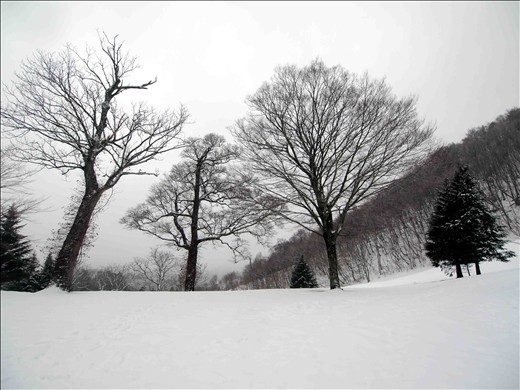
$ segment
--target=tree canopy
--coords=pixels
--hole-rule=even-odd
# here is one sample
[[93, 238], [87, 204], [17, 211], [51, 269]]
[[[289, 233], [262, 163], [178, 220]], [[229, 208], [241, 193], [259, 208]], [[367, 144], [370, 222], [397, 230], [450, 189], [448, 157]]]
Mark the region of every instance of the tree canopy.
[[374, 80], [365, 75], [360, 77], [338, 66], [328, 67], [319, 59], [304, 67], [286, 66], [277, 68], [270, 82], [266, 82], [252, 95], [248, 97], [249, 112], [246, 118], [238, 121], [233, 131], [245, 151], [245, 155], [253, 172], [263, 179], [256, 187], [289, 206], [279, 213], [286, 219], [322, 236], [326, 245], [331, 289], [339, 287], [336, 241], [343, 228], [347, 212], [384, 188], [404, 173], [423, 156], [432, 131], [417, 115], [415, 97], [397, 98], [383, 80]]
[[136, 59], [123, 50], [123, 44], [115, 37], [111, 39], [102, 34], [97, 52], [89, 48], [83, 53], [68, 44], [60, 53], [47, 53], [39, 51], [31, 58], [23, 62], [12, 85], [5, 86], [1, 114], [2, 125], [16, 149], [16, 156], [20, 161], [33, 163], [43, 167], [60, 170], [64, 175], [74, 170], [82, 173], [84, 191], [73, 222], [64, 240], [56, 260], [58, 284], [66, 290], [70, 290], [79, 255], [95, 208], [104, 192], [115, 186], [123, 176], [153, 174], [138, 167], [169, 151], [179, 147], [178, 137], [188, 117], [186, 109], [182, 105], [178, 112], [168, 110], [160, 113], [143, 103], [133, 104], [131, 108], [117, 104], [120, 95], [130, 90], [145, 90], [157, 81], [133, 82], [130, 77], [138, 67]]

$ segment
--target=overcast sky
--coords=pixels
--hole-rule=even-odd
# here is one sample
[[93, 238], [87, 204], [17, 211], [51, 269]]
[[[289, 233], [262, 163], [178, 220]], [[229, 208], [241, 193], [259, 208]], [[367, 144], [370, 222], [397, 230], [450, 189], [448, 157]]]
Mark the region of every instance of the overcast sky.
[[[1, 2], [1, 75], [3, 83], [9, 83], [22, 60], [30, 56], [37, 50], [58, 51], [68, 42], [80, 48], [97, 44], [97, 31], [104, 31], [110, 36], [119, 34], [129, 52], [139, 58], [141, 80], [157, 77], [158, 82], [147, 91], [133, 91], [132, 98], [163, 109], [184, 103], [191, 115], [191, 124], [185, 127], [184, 135], [196, 136], [212, 132], [222, 133], [232, 142], [227, 128], [246, 113], [245, 98], [271, 77], [276, 66], [290, 63], [302, 66], [319, 56], [329, 66], [340, 64], [348, 70], [360, 74], [366, 71], [373, 78], [384, 78], [398, 96], [417, 94], [419, 114], [437, 126], [436, 137], [444, 143], [460, 142], [468, 129], [488, 123], [510, 108], [519, 106], [519, 2], [509, 2], [302, 2], [16, 2]], [[150, 248], [161, 243], [138, 232], [125, 230], [118, 222], [128, 208], [144, 200], [154, 178], [129, 176], [118, 185], [106, 210], [98, 216], [99, 235], [87, 264], [94, 266], [131, 261], [134, 256], [145, 256]], [[53, 171], [44, 171], [35, 176], [32, 187], [39, 195], [48, 197], [45, 205], [49, 211], [32, 216], [24, 231], [40, 251], [51, 232], [62, 220], [62, 212], [76, 184], [77, 176], [63, 177]], [[245, 263], [233, 264], [229, 252], [208, 247], [201, 254], [211, 272], [240, 271]], [[165, 172], [176, 160], [172, 154], [149, 167]], [[262, 248], [252, 247], [253, 256]]]

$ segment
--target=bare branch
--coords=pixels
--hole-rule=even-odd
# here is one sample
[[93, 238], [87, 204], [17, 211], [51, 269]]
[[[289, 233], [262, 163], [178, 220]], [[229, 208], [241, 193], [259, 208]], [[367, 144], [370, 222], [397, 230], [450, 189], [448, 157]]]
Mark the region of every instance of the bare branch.
[[[233, 132], [245, 150], [244, 157], [249, 163], [250, 169], [262, 179], [257, 185], [257, 189], [287, 204], [287, 208], [280, 210], [280, 216], [322, 236], [326, 242], [332, 273], [337, 273], [335, 241], [340, 233], [348, 211], [379, 192], [414, 165], [425, 155], [424, 151], [433, 129], [418, 118], [415, 108], [416, 99], [412, 97], [397, 99], [384, 81], [372, 80], [366, 75], [359, 77], [338, 66], [328, 68], [318, 59], [308, 66], [301, 69], [291, 66], [277, 68], [270, 83], [266, 83], [254, 94], [246, 99], [251, 111], [246, 118], [237, 122]], [[339, 278], [332, 275], [331, 288], [339, 287]]]
[[99, 53], [87, 48], [83, 54], [68, 44], [61, 53], [49, 53], [37, 52], [34, 57], [25, 61], [11, 86], [5, 86], [1, 115], [2, 129], [16, 147], [18, 161], [33, 163], [40, 166], [60, 170], [64, 175], [77, 169], [83, 173], [85, 187], [83, 197], [79, 203], [76, 216], [56, 261], [61, 270], [69, 269], [66, 284], [70, 286], [79, 253], [95, 207], [104, 192], [113, 188], [124, 175], [149, 175], [149, 171], [136, 168], [163, 154], [180, 147], [180, 133], [188, 117], [187, 111], [182, 105], [178, 111], [169, 110], [159, 113], [143, 104], [135, 105], [129, 113], [117, 106], [117, 97], [128, 90], [144, 90], [156, 83], [156, 79], [143, 82], [128, 81], [134, 70], [138, 68], [135, 58], [123, 51], [123, 44], [115, 37], [111, 39], [104, 33], [99, 35]]

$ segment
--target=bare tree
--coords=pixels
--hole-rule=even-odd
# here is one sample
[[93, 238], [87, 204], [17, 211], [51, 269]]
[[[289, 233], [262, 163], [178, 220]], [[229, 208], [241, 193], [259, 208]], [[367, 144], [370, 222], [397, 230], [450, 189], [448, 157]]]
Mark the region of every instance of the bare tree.
[[77, 170], [82, 173], [84, 180], [84, 193], [73, 222], [56, 260], [60, 287], [70, 290], [75, 267], [93, 212], [103, 193], [115, 186], [123, 176], [152, 174], [136, 167], [152, 160], [158, 155], [179, 147], [176, 140], [189, 115], [182, 106], [178, 112], [168, 111], [160, 113], [142, 103], [133, 105], [131, 110], [124, 110], [117, 105], [117, 97], [128, 90], [144, 90], [154, 84], [155, 80], [139, 83], [127, 80], [138, 66], [135, 58], [128, 55], [116, 38], [110, 39], [105, 35], [100, 37], [100, 54], [88, 49], [84, 55], [69, 45], [60, 53], [39, 53], [22, 63], [21, 70], [10, 87], [5, 86], [1, 117], [4, 128], [8, 130], [17, 148], [17, 155], [20, 161], [31, 162], [47, 168], [58, 169], [64, 174]]
[[130, 281], [130, 265], [108, 265], [96, 271], [95, 277], [99, 290], [118, 291], [123, 291], [127, 289], [129, 285]]
[[283, 217], [323, 237], [328, 257], [330, 288], [340, 288], [336, 244], [337, 237], [341, 234], [348, 211], [389, 185], [392, 180], [405, 173], [421, 156], [433, 130], [418, 118], [415, 107], [416, 99], [412, 97], [400, 99], [394, 96], [384, 81], [372, 80], [366, 75], [359, 77], [338, 66], [327, 68], [321, 60], [315, 60], [309, 66], [299, 69], [294, 66], [278, 67], [270, 83], [266, 83], [254, 94], [246, 99], [251, 111], [247, 117], [237, 122], [233, 132], [246, 151], [246, 156], [254, 172], [263, 178], [258, 187], [266, 194], [291, 206], [281, 212]]
[[169, 288], [168, 287], [165, 282], [172, 276], [172, 272], [179, 269], [180, 265], [179, 261], [174, 257], [172, 253], [155, 248], [151, 250], [150, 254], [146, 259], [137, 258], [129, 265], [132, 271], [140, 275], [154, 286], [156, 291], [162, 291]]
[[7, 204], [14, 204], [21, 215], [37, 210], [44, 199], [38, 198], [34, 198], [28, 190], [26, 186], [31, 182], [31, 176], [37, 172], [27, 169], [25, 165], [14, 159], [16, 151], [10, 145], [0, 150], [0, 177], [1, 209], [8, 208]]
[[[195, 288], [197, 269], [198, 249], [201, 244], [208, 242], [219, 242], [228, 246], [235, 254], [244, 252], [244, 243], [241, 239], [242, 234], [249, 233], [260, 239], [267, 238], [273, 226], [273, 211], [281, 207], [281, 203], [277, 201], [271, 196], [257, 194], [252, 190], [253, 177], [228, 168], [228, 164], [239, 157], [238, 147], [227, 144], [222, 136], [209, 134], [202, 138], [192, 138], [187, 140], [187, 145], [182, 154], [184, 161], [173, 166], [169, 174], [159, 183], [153, 186], [146, 202], [129, 210], [121, 222], [131, 228], [140, 230], [187, 251], [185, 290], [192, 292]], [[235, 242], [230, 242], [225, 238], [234, 238]]]

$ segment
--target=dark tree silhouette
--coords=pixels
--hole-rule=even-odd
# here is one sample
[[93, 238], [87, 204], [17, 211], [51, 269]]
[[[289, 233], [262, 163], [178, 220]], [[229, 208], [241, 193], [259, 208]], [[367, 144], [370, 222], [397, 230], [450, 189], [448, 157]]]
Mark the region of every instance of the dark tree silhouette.
[[470, 175], [467, 167], [460, 167], [451, 182], [446, 182], [444, 188], [439, 194], [429, 226], [425, 248], [428, 256], [434, 266], [448, 267], [455, 266], [457, 278], [463, 277], [461, 266], [475, 263], [477, 276], [480, 274], [479, 262], [492, 260], [507, 261], [514, 253], [503, 249], [505, 233], [503, 229], [485, 205], [483, 193], [479, 189], [475, 181]]
[[313, 271], [304, 260], [303, 254], [295, 267], [292, 274], [290, 288], [313, 288], [318, 287], [315, 275]]
[[51, 252], [47, 256], [39, 276], [39, 283], [41, 288], [43, 289], [49, 286], [55, 279], [55, 261]]
[[[226, 143], [222, 136], [211, 133], [201, 138], [191, 138], [186, 141], [187, 145], [182, 153], [183, 161], [173, 166], [169, 174], [159, 183], [153, 186], [146, 202], [129, 210], [122, 221], [128, 227], [139, 230], [166, 241], [171, 245], [187, 251], [184, 291], [194, 291], [197, 277], [197, 265], [199, 246], [208, 242], [219, 242], [226, 245], [236, 254], [243, 254], [244, 246], [241, 236], [248, 233], [260, 239], [268, 237], [273, 226], [273, 212], [282, 205], [270, 196], [256, 194], [252, 187], [253, 177], [232, 169], [229, 165], [239, 157], [239, 148]], [[226, 238], [234, 238], [233, 242], [226, 241]]]
[[33, 252], [29, 240], [19, 232], [23, 227], [18, 209], [13, 205], [2, 213], [0, 223], [0, 253], [1, 285], [2, 289], [21, 291], [35, 291], [37, 284], [35, 280], [36, 273], [38, 266], [38, 262]]
[[141, 103], [126, 111], [117, 105], [118, 96], [130, 90], [145, 90], [157, 81], [153, 80], [142, 83], [129, 81], [132, 73], [138, 66], [135, 59], [123, 51], [123, 47], [116, 37], [110, 40], [106, 35], [100, 37], [100, 52], [96, 53], [89, 49], [83, 55], [70, 45], [59, 53], [38, 52], [34, 57], [24, 62], [11, 87], [5, 87], [1, 113], [2, 125], [16, 147], [16, 155], [19, 161], [30, 162], [46, 168], [58, 169], [64, 174], [78, 170], [83, 176], [84, 190], [72, 224], [62, 244], [56, 259], [59, 286], [70, 291], [81, 250], [96, 206], [104, 193], [114, 187], [123, 176], [155, 174], [136, 168], [162, 154], [178, 147], [178, 136], [189, 115], [182, 106], [178, 113], [168, 111], [159, 113]]

